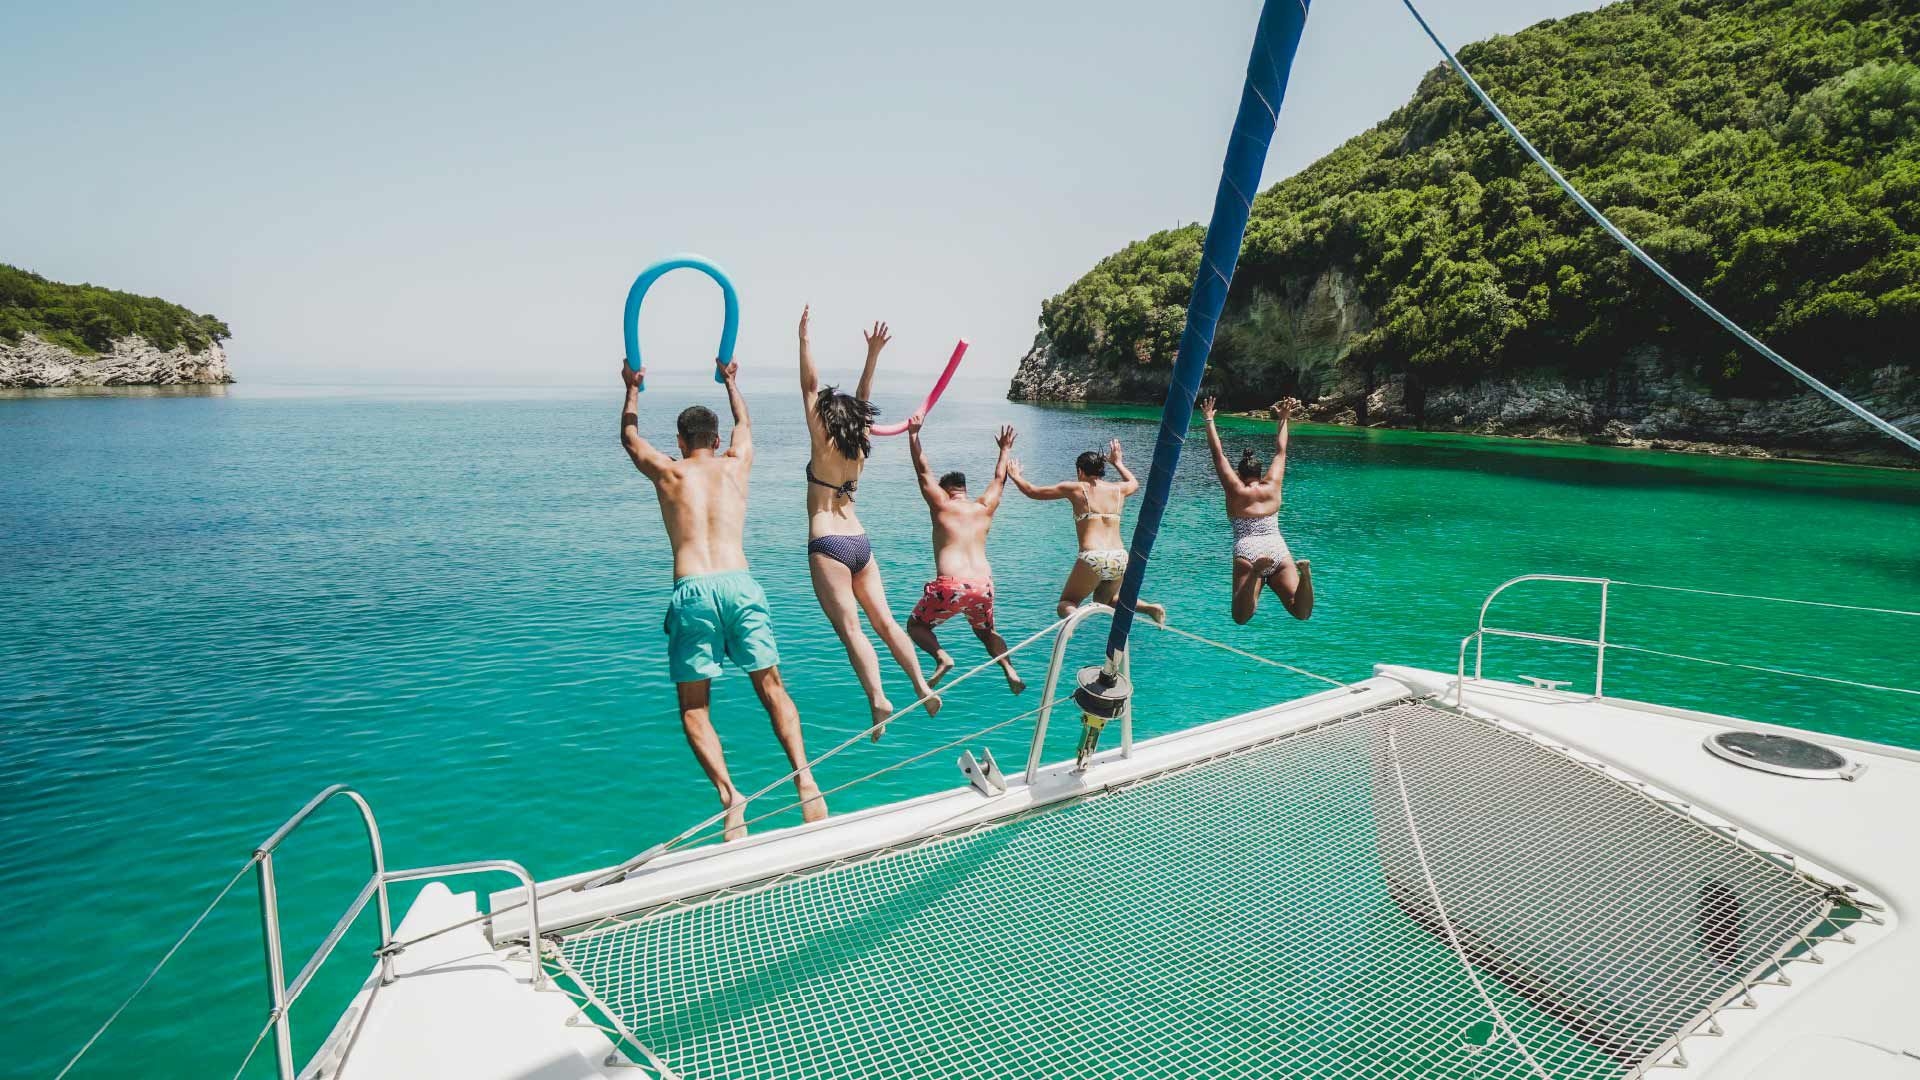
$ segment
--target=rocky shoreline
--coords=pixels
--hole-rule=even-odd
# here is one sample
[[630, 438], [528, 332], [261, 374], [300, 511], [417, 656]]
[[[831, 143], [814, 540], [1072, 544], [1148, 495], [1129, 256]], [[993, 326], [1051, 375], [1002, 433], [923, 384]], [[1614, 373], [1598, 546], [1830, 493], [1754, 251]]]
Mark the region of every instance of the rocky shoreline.
[[111, 350], [88, 357], [27, 332], [16, 342], [0, 341], [0, 388], [16, 389], [103, 386], [168, 386], [226, 384], [234, 382], [223, 347], [216, 341], [196, 353], [183, 345], [162, 351], [136, 335], [114, 340]]
[[[1912, 455], [1816, 393], [1807, 391], [1778, 398], [1716, 397], [1673, 368], [1656, 348], [1645, 347], [1630, 354], [1616, 371], [1604, 377], [1573, 377], [1547, 369], [1487, 378], [1463, 385], [1412, 385], [1405, 375], [1386, 375], [1368, 386], [1360, 374], [1342, 368], [1306, 405], [1303, 419], [1338, 425], [1452, 432], [1759, 458], [1794, 458], [1919, 468]], [[1155, 365], [1135, 371], [1093, 370], [1091, 364], [1060, 361], [1043, 334], [1018, 367], [1008, 391], [1008, 400], [1096, 404], [1158, 404], [1165, 393], [1166, 368]], [[1842, 388], [1852, 399], [1907, 430], [1920, 430], [1920, 373], [1897, 363], [1876, 370], [1863, 385]], [[1250, 394], [1244, 386], [1232, 395], [1244, 407]]]

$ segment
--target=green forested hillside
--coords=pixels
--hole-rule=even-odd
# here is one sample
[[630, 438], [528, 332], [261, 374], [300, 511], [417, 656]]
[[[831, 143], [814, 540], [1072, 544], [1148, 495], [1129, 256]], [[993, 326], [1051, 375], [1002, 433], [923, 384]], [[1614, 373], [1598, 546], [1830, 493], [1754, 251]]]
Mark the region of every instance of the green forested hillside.
[[[1462, 59], [1524, 132], [1625, 231], [1710, 300], [1818, 375], [1839, 381], [1906, 356], [1920, 332], [1920, 24], [1920, 5], [1896, 0], [1630, 0], [1461, 49]], [[1655, 344], [1711, 387], [1748, 393], [1780, 389], [1777, 373], [1679, 301], [1589, 221], [1503, 134], [1450, 72], [1436, 67], [1400, 111], [1257, 199], [1215, 360], [1230, 383], [1235, 369], [1258, 365], [1303, 385], [1336, 363], [1436, 382], [1544, 364], [1592, 376], [1640, 345]], [[1177, 345], [1201, 233], [1193, 227], [1154, 235], [1111, 256], [1042, 308], [1054, 356], [1096, 369], [1170, 365]], [[1367, 324], [1323, 348], [1302, 348], [1287, 305], [1331, 268], [1356, 281]]]
[[227, 325], [216, 317], [197, 314], [171, 302], [83, 284], [69, 286], [9, 265], [0, 264], [0, 340], [15, 342], [28, 332], [84, 355], [109, 350], [114, 340], [135, 334], [162, 350], [184, 344], [194, 353], [231, 336]]

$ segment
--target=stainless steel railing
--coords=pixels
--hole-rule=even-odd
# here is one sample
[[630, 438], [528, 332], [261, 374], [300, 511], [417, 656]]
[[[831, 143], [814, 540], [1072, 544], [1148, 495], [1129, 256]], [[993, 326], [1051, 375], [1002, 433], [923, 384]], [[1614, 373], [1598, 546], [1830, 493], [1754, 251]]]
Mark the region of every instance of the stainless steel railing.
[[[1621, 587], [1920, 619], [1920, 612], [1896, 609], [1653, 584], [1598, 577], [1546, 574], [1527, 574], [1507, 580], [1489, 593], [1480, 607], [1476, 629], [1461, 640], [1457, 659], [1454, 705], [1464, 705], [1468, 645], [1474, 646], [1473, 681], [1482, 680], [1485, 642], [1489, 636], [1589, 647], [1595, 649], [1594, 699], [1604, 698], [1607, 651], [1618, 650], [1696, 663], [1920, 697], [1920, 690], [1872, 683], [1764, 665], [1712, 659], [1608, 640], [1608, 620], [1612, 589]], [[1513, 586], [1538, 581], [1599, 585], [1598, 624], [1595, 638], [1524, 631], [1486, 625], [1487, 615], [1495, 599]]]
[[[1596, 653], [1594, 698], [1604, 697], [1604, 680], [1607, 619], [1611, 581], [1605, 578], [1546, 574], [1529, 574], [1510, 579], [1492, 590], [1483, 601], [1478, 614], [1476, 630], [1462, 639], [1459, 649], [1455, 688], [1455, 706], [1464, 706], [1466, 655], [1469, 644], [1474, 646], [1474, 680], [1482, 679], [1485, 637], [1493, 636], [1593, 647]], [[1597, 638], [1590, 639], [1486, 626], [1486, 616], [1494, 600], [1510, 588], [1529, 581], [1548, 581], [1568, 583], [1597, 584], [1601, 589]]]
[[[1062, 621], [1056, 633], [1025, 772], [1025, 780], [1030, 785], [1036, 780], [1041, 763], [1045, 739], [1068, 645], [1080, 624], [1095, 615], [1113, 616], [1113, 608], [1101, 603], [1088, 603], [1077, 608]], [[1122, 757], [1131, 757], [1133, 752], [1133, 716], [1132, 703], [1130, 698], [1123, 707], [1121, 718]], [[1130, 676], [1130, 654], [1123, 652], [1121, 659], [1121, 675]]]
[[[269, 1023], [273, 1030], [277, 1073], [281, 1080], [296, 1080], [297, 1070], [292, 1046], [291, 1009], [347, 932], [372, 900], [377, 902], [380, 927], [380, 947], [376, 952], [381, 985], [392, 983], [395, 946], [388, 893], [389, 884], [486, 872], [510, 872], [527, 888], [529, 912], [529, 946], [533, 988], [543, 988], [548, 982], [541, 960], [541, 932], [533, 878], [521, 864], [510, 860], [482, 860], [395, 871], [386, 870], [382, 841], [377, 822], [365, 798], [345, 784], [334, 784], [322, 790], [255, 849], [253, 857], [258, 877], [269, 1000]], [[364, 885], [289, 985], [286, 980], [276, 876], [273, 863], [274, 851], [318, 810], [339, 796], [353, 802], [363, 821], [371, 854], [371, 871]]]
[[[382, 945], [391, 939], [391, 913], [386, 887], [383, 849], [377, 823], [365, 798], [343, 784], [334, 784], [322, 790], [255, 849], [254, 857], [258, 880], [268, 984], [270, 1013], [278, 1072], [282, 1080], [295, 1080], [289, 1010], [314, 973], [372, 897], [378, 899]], [[368, 881], [349, 908], [306, 964], [292, 989], [286, 983], [276, 878], [272, 856], [281, 843], [314, 813], [336, 797], [345, 797], [355, 804], [363, 820], [371, 852], [372, 868]], [[391, 980], [391, 959], [382, 957], [380, 965], [382, 983]]]

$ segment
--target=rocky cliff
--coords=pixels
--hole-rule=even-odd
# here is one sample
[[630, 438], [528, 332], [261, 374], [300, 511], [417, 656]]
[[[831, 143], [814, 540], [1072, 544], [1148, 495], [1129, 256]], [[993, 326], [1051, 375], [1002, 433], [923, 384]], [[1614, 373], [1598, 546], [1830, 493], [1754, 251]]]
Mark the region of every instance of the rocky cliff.
[[159, 349], [137, 335], [115, 339], [108, 350], [86, 356], [27, 332], [13, 343], [0, 338], [0, 388], [213, 384], [233, 383], [224, 350], [218, 341], [208, 343], [196, 352], [183, 343], [170, 349]]
[[[1286, 290], [1267, 320], [1288, 326], [1287, 351], [1240, 356], [1210, 370], [1206, 391], [1240, 405], [1296, 393], [1306, 402], [1308, 420], [1342, 425], [1414, 428], [1749, 456], [1796, 456], [1912, 467], [1914, 463], [1902, 450], [1813, 391], [1757, 396], [1732, 395], [1693, 376], [1692, 365], [1651, 344], [1633, 347], [1603, 373], [1563, 370], [1547, 365], [1469, 379], [1435, 380], [1418, 373], [1351, 361], [1351, 348], [1375, 321], [1347, 274], [1332, 269]], [[1167, 369], [1147, 361], [1119, 366], [1091, 363], [1084, 357], [1061, 357], [1044, 329], [1021, 360], [1008, 391], [1009, 400], [1085, 403], [1158, 403], [1165, 395]], [[1889, 364], [1841, 385], [1849, 397], [1906, 430], [1920, 430], [1920, 374], [1906, 364]], [[1231, 353], [1239, 344], [1230, 338], [1221, 347]]]

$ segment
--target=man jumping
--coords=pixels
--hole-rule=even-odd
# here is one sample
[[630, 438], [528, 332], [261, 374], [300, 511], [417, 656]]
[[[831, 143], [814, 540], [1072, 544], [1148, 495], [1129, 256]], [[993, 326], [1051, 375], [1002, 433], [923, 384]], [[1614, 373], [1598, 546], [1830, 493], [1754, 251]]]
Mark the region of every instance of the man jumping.
[[934, 629], [956, 614], [963, 614], [990, 656], [998, 658], [1011, 692], [1018, 694], [1026, 688], [1006, 654], [1008, 644], [995, 628], [992, 571], [986, 556], [986, 542], [1007, 479], [1009, 452], [1015, 437], [1013, 428], [1004, 425], [995, 436], [999, 450], [992, 480], [978, 499], [969, 498], [965, 474], [954, 470], [937, 478], [927, 463], [920, 438], [924, 417], [916, 415], [908, 420], [909, 446], [920, 489], [930, 511], [936, 574], [926, 585], [908, 620], [907, 631], [913, 642], [935, 659], [937, 666], [929, 681], [936, 685], [956, 664], [939, 643]]
[[641, 473], [654, 483], [674, 559], [674, 585], [665, 618], [669, 662], [686, 739], [725, 807], [725, 840], [746, 836], [745, 799], [731, 781], [710, 715], [710, 680], [722, 674], [722, 654], [747, 673], [792, 767], [805, 821], [824, 819], [827, 808], [807, 765], [798, 712], [780, 678], [776, 645], [764, 592], [749, 571], [742, 543], [753, 449], [748, 411], [736, 383], [737, 364], [721, 367], [734, 423], [727, 452], [719, 453], [718, 417], [708, 408], [696, 405], [681, 411], [677, 420], [678, 459], [658, 451], [638, 433], [638, 396], [646, 374], [621, 365], [626, 394], [620, 424], [621, 444]]

